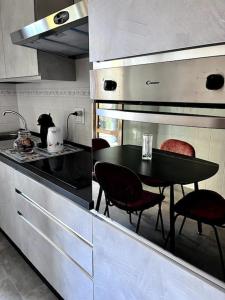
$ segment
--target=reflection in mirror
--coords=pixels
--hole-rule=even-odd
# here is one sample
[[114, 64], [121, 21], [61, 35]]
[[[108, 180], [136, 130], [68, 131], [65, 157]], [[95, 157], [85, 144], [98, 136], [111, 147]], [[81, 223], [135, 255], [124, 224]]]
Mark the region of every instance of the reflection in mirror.
[[[118, 130], [121, 139], [116, 144], [111, 142], [111, 147], [118, 145], [136, 145], [141, 148], [143, 134], [148, 133], [153, 134], [153, 148], [160, 149], [165, 141], [171, 139], [177, 140], [185, 142], [177, 148], [173, 145], [168, 151], [183, 153], [186, 143], [190, 146], [189, 150], [184, 154], [189, 156], [189, 166], [191, 166], [191, 161], [202, 163], [198, 159], [204, 160], [203, 165], [212, 164], [213, 167], [219, 165], [219, 169], [197, 183], [189, 181], [189, 184], [174, 184], [174, 202], [176, 208], [176, 203], [184, 197], [191, 194], [197, 188], [201, 190], [208, 190], [211, 192], [197, 195], [197, 201], [194, 197], [195, 203], [199, 203], [199, 209], [196, 214], [200, 212], [206, 215], [206, 219], [199, 223], [192, 219], [187, 215], [185, 219], [181, 216], [177, 217], [175, 225], [175, 255], [214, 276], [224, 281], [221, 251], [222, 253], [225, 248], [225, 229], [220, 226], [216, 226], [220, 244], [217, 243], [215, 232], [215, 228], [207, 224], [208, 218], [212, 216], [215, 218], [224, 214], [225, 219], [225, 208], [224, 204], [225, 192], [225, 131], [221, 129], [200, 128], [155, 124], [131, 121], [119, 121], [122, 122]], [[159, 194], [163, 192], [165, 198], [162, 204], [162, 213], [165, 231], [165, 236], [169, 235], [171, 225], [170, 221], [170, 206], [171, 200], [170, 187], [166, 184], [156, 180], [150, 180], [143, 177], [140, 170], [137, 166], [138, 156], [130, 164], [136, 172], [142, 182], [143, 189], [155, 193]], [[163, 239], [159, 220], [158, 219], [158, 207], [152, 207], [151, 209], [145, 210], [142, 216], [139, 232], [140, 235], [169, 251], [171, 250], [169, 238], [166, 243]], [[124, 105], [123, 109], [128, 110], [137, 110], [180, 113], [219, 116], [225, 117], [225, 111], [217, 109], [189, 108], [183, 107], [164, 107]], [[179, 164], [172, 164], [170, 160], [154, 160], [154, 151], [153, 153], [153, 160], [155, 171], [154, 175], [157, 174], [156, 164], [158, 163], [158, 175], [164, 167], [165, 173], [170, 174], [172, 179], [175, 174], [186, 177], [186, 175], [195, 177], [202, 167], [184, 168], [179, 170]], [[109, 217], [135, 232], [135, 230], [138, 219], [138, 214], [134, 211], [129, 217], [128, 213], [114, 206], [109, 206]], [[99, 184], [95, 181], [93, 184], [93, 198], [97, 201], [99, 189]], [[99, 212], [105, 213], [105, 197], [103, 192]], [[128, 157], [116, 161], [120, 163], [128, 161]], [[173, 162], [182, 158], [175, 153], [176, 158]], [[188, 205], [193, 202], [193, 199], [189, 200]], [[166, 166], [161, 166], [160, 163], [165, 163]], [[189, 174], [184, 173], [188, 170]], [[164, 151], [169, 149], [163, 148]], [[191, 151], [192, 147], [195, 151]]]

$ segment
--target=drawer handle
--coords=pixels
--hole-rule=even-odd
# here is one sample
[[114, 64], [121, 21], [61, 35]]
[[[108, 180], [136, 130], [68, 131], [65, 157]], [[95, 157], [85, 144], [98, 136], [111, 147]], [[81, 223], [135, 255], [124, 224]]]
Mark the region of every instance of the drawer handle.
[[[65, 224], [60, 220], [53, 215], [44, 208], [34, 201], [27, 196], [22, 192], [17, 189], [15, 189], [15, 192], [18, 194], [29, 203], [44, 214], [46, 217], [54, 221], [54, 222], [62, 227], [81, 240], [91, 247], [93, 247], [93, 244], [91, 243], [83, 237], [78, 233]], [[25, 217], [19, 211], [17, 212], [20, 216]]]

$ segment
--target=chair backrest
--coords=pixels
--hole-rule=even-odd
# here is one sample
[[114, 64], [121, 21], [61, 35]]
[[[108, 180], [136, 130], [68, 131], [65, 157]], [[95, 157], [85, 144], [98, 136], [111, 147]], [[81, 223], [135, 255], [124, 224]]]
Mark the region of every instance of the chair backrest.
[[165, 141], [164, 141], [161, 146], [160, 149], [163, 150], [176, 153], [185, 155], [193, 157], [195, 157], [195, 151], [194, 147], [190, 144], [184, 141], [175, 139], [169, 139]]
[[107, 199], [115, 205], [121, 208], [126, 208], [127, 204], [133, 202], [137, 201], [142, 193], [142, 185], [140, 180], [134, 172], [127, 168], [122, 166], [104, 162], [98, 162], [95, 166], [95, 172], [98, 182], [104, 191]]
[[93, 139], [92, 140], [92, 150], [93, 152], [99, 150], [110, 147], [110, 145], [105, 139], [99, 138], [95, 138]]

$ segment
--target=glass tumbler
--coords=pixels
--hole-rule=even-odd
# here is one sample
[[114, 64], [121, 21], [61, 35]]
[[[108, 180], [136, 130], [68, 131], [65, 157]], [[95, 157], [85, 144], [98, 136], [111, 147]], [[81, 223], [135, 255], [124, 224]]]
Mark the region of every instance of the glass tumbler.
[[145, 160], [151, 160], [152, 158], [152, 149], [153, 135], [151, 134], [143, 134], [143, 138], [142, 151], [142, 159]]

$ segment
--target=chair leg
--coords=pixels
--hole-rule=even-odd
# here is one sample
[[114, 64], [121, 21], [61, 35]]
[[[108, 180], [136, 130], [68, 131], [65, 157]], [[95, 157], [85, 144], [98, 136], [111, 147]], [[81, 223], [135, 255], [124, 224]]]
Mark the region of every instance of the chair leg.
[[108, 211], [108, 210], [107, 206], [106, 206], [103, 214], [106, 215], [106, 214]]
[[161, 224], [162, 236], [165, 241], [165, 237], [164, 226], [163, 219], [162, 215], [161, 204], [159, 206], [159, 216]]
[[104, 215], [106, 215], [107, 212], [107, 217], [110, 217], [109, 210], [109, 204], [107, 199], [105, 199], [106, 201], [106, 206], [104, 211]]
[[179, 230], [179, 235], [181, 235], [183, 229], [186, 219], [186, 217], [183, 217], [183, 220], [181, 226]]
[[158, 211], [156, 225], [155, 226], [155, 230], [158, 230], [158, 225], [160, 214], [160, 208]]
[[137, 224], [136, 229], [136, 233], [140, 232], [139, 231], [140, 224], [141, 218], [143, 211], [140, 211]]
[[181, 184], [181, 188], [183, 196], [184, 198], [185, 194], [183, 184], [182, 186]]
[[132, 213], [130, 212], [128, 212], [129, 216], [129, 220], [130, 224], [134, 224], [132, 222]]
[[214, 230], [215, 234], [218, 247], [220, 257], [222, 269], [224, 280], [225, 278], [225, 266], [224, 261], [223, 254], [219, 238], [218, 232], [216, 227], [214, 226], [212, 226]]
[[198, 221], [197, 223], [198, 225], [198, 232], [200, 236], [202, 233], [202, 223]]
[[99, 211], [101, 199], [102, 197], [103, 190], [100, 185], [99, 189], [98, 198], [97, 197], [96, 209], [95, 207], [96, 211]]
[[162, 203], [160, 204], [159, 205], [158, 213], [157, 215], [157, 219], [155, 227], [155, 230], [158, 230], [158, 226], [159, 220], [160, 219], [162, 234], [164, 240], [165, 238], [165, 234], [163, 220], [162, 216], [162, 212], [161, 207]]
[[162, 195], [164, 195], [164, 192], [166, 188], [166, 186], [162, 188]]
[[166, 187], [159, 187], [159, 192], [162, 196], [163, 195]]
[[109, 217], [110, 219], [108, 204], [105, 209], [104, 214], [105, 216], [107, 213], [107, 217]]

